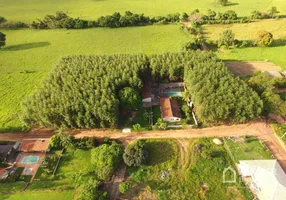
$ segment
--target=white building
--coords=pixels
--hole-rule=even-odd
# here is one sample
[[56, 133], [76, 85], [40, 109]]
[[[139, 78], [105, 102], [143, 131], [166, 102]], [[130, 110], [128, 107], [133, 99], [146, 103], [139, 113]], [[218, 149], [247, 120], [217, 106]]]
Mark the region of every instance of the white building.
[[278, 160], [240, 160], [238, 166], [239, 172], [243, 178], [249, 180], [250, 184], [250, 188], [257, 196], [259, 200], [286, 200], [286, 175], [285, 173], [277, 161]]

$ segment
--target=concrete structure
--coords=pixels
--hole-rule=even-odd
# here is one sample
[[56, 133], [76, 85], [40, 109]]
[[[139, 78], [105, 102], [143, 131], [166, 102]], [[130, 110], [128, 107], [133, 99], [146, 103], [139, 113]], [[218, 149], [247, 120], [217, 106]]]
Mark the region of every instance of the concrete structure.
[[250, 188], [259, 200], [286, 200], [286, 175], [285, 173], [277, 161], [278, 160], [241, 160], [238, 165], [238, 169], [240, 174], [245, 181], [250, 187]]

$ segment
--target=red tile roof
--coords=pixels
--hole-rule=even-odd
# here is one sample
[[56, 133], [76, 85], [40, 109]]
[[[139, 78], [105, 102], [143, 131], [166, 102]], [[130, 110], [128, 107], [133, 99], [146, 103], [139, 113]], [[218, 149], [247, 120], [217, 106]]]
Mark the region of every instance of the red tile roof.
[[168, 98], [169, 97], [161, 97], [160, 100], [161, 111], [161, 115], [163, 119], [169, 117], [179, 117], [180, 119], [180, 108], [178, 102], [176, 100]]

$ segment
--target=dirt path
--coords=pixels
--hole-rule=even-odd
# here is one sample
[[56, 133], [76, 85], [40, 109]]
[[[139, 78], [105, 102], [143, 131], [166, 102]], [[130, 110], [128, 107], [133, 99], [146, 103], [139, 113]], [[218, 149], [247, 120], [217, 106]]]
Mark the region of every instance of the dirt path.
[[[279, 141], [274, 132], [270, 124], [268, 124], [263, 121], [259, 121], [246, 124], [235, 125], [229, 126], [222, 126], [199, 129], [172, 130], [164, 131], [157, 131], [125, 133], [119, 133], [117, 132], [105, 134], [92, 131], [82, 131], [74, 136], [77, 138], [84, 137], [84, 136], [91, 137], [102, 137], [106, 136], [114, 139], [118, 139], [122, 141], [127, 141], [129, 142], [137, 139], [150, 138], [187, 138], [210, 137], [217, 137], [240, 136], [255, 136], [264, 141], [267, 146], [278, 161], [286, 173], [286, 147]], [[184, 151], [184, 149], [180, 149], [180, 151]]]
[[118, 170], [117, 170], [115, 174], [110, 181], [105, 182], [104, 186], [105, 190], [109, 193], [110, 197], [110, 200], [115, 200], [120, 199], [119, 196], [120, 196], [119, 187], [120, 183], [124, 182], [126, 170], [126, 165], [123, 163], [121, 163]]
[[270, 62], [256, 61], [257, 62], [254, 61], [250, 62], [225, 62], [225, 64], [233, 74], [240, 76], [246, 76], [251, 75], [256, 71], [262, 71], [275, 72], [279, 72], [281, 69], [281, 67], [274, 64]]
[[177, 139], [177, 142], [176, 140], [179, 149], [180, 155], [180, 159], [179, 163], [182, 169], [185, 169], [188, 163], [188, 155], [189, 141], [184, 139]]

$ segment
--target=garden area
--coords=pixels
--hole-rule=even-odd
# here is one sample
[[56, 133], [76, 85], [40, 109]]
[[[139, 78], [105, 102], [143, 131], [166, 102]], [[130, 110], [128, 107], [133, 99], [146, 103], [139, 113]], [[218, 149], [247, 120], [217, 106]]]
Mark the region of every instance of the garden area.
[[[252, 195], [248, 189], [244, 188], [244, 184], [241, 182], [230, 184], [223, 184], [222, 177], [223, 170], [229, 166], [235, 167], [228, 153], [222, 144], [219, 146], [213, 143], [211, 138], [197, 139], [184, 141], [187, 151], [181, 151], [177, 143], [182, 141], [162, 139], [152, 139], [144, 140], [146, 149], [148, 153], [148, 157], [144, 165], [137, 167], [127, 167], [127, 173], [128, 177], [125, 183], [121, 184], [121, 191], [124, 193], [123, 198], [134, 198], [167, 199], [230, 199], [235, 197], [237, 199], [252, 199]], [[187, 157], [182, 166], [182, 155]]]
[[224, 141], [227, 147], [231, 154], [234, 158], [236, 163], [239, 163], [239, 160], [258, 160], [269, 159], [273, 159], [271, 152], [268, 150], [264, 143], [254, 137], [250, 137], [249, 136], [245, 137], [232, 137], [224, 139]]

